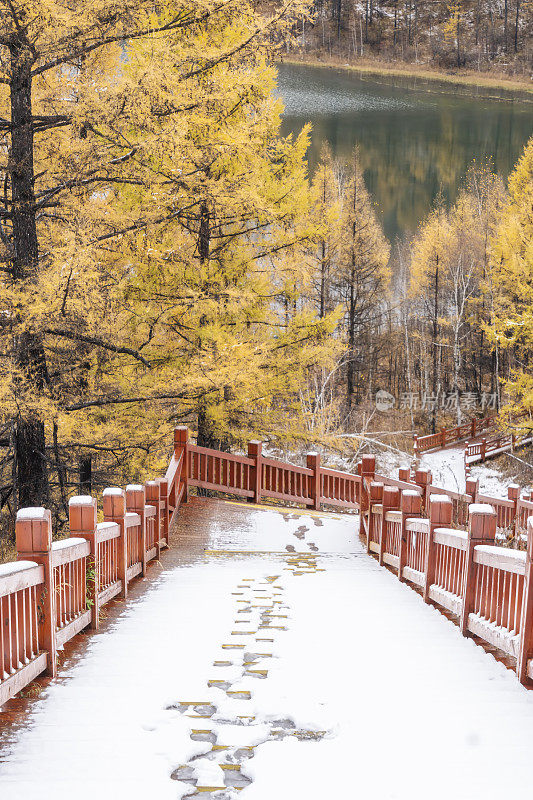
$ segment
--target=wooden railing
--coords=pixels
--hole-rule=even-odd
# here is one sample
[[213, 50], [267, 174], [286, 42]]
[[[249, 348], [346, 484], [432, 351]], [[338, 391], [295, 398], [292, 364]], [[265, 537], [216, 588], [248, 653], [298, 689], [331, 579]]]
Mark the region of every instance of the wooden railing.
[[496, 416], [492, 415], [481, 419], [473, 419], [460, 425], [449, 428], [442, 428], [436, 433], [423, 436], [414, 435], [414, 448], [415, 456], [430, 450], [443, 448], [451, 444], [475, 437], [486, 431], [493, 429], [496, 423]]
[[53, 571], [52, 580], [55, 595], [56, 619], [56, 647], [61, 646], [89, 624], [91, 616], [87, 591], [87, 561], [90, 554], [90, 544], [83, 538], [71, 537], [71, 538], [53, 543], [50, 552], [50, 560]]
[[[317, 509], [359, 509], [361, 528], [369, 553], [376, 553], [380, 563], [394, 568], [400, 579], [420, 588], [426, 601], [434, 602], [460, 618], [464, 632], [475, 633], [517, 658], [519, 678], [526, 683], [533, 675], [530, 663], [533, 622], [531, 569], [533, 497], [520, 498], [519, 487], [510, 487], [507, 500], [480, 495], [477, 482], [469, 478], [465, 495], [434, 487], [430, 470], [400, 470], [399, 479], [375, 474], [375, 457], [364, 455], [355, 475], [322, 467], [318, 453], [308, 453], [305, 467], [265, 457], [260, 442], [249, 442], [247, 456], [200, 448], [189, 441], [186, 428], [175, 429], [174, 452], [164, 478], [125, 488], [109, 487], [103, 491], [103, 522], [97, 522], [97, 499], [87, 496], [72, 497], [69, 506], [70, 537], [52, 544], [51, 513], [43, 508], [31, 508], [18, 511], [16, 526], [18, 562], [0, 566], [0, 706], [41, 673], [56, 674], [56, 651], [86, 626], [98, 628], [102, 607], [117, 595], [126, 599], [129, 584], [169, 544], [169, 528], [182, 503], [186, 502], [191, 488], [197, 487], [256, 502], [266, 499]], [[525, 538], [527, 530], [528, 554], [494, 546], [497, 537]], [[477, 536], [486, 529], [480, 521], [490, 519], [490, 535]]]
[[477, 463], [481, 463], [502, 453], [516, 450], [533, 442], [533, 437], [529, 431], [521, 435], [515, 434], [504, 434], [488, 439], [483, 437], [480, 441], [474, 442], [466, 442], [464, 453], [465, 472], [468, 474], [468, 470], [471, 465]]
[[221, 491], [247, 498], [253, 498], [254, 492], [252, 485], [252, 472], [256, 464], [253, 459], [220, 451], [213, 450], [189, 444], [187, 448], [188, 477], [187, 482], [189, 487], [197, 487], [214, 491]]
[[47, 668], [47, 653], [42, 652], [39, 631], [40, 625], [38, 607], [45, 583], [44, 569], [42, 565], [32, 562], [22, 561], [0, 565], [0, 704], [16, 694]]
[[[452, 527], [454, 511], [452, 498], [445, 493], [431, 493], [426, 504], [428, 517], [419, 516], [424, 510], [423, 482], [418, 491], [402, 489], [400, 497], [392, 495], [398, 490], [375, 480], [368, 458], [363, 468], [361, 495], [361, 529], [366, 539], [368, 552], [377, 554], [379, 562], [392, 568], [401, 580], [411, 584], [420, 591], [424, 600], [441, 607], [455, 617], [464, 635], [475, 635], [516, 660], [516, 670], [521, 683], [533, 687], [533, 501], [518, 498], [517, 487], [511, 487], [509, 500], [497, 501], [498, 510], [484, 500], [494, 499], [479, 495], [474, 481], [470, 486], [477, 502], [470, 504], [466, 530]], [[496, 545], [497, 529], [511, 522], [521, 529], [527, 527], [527, 552]]]
[[196, 446], [184, 438], [180, 442], [187, 465], [187, 487], [197, 487], [245, 498], [258, 503], [267, 498], [281, 502], [289, 502], [319, 509], [323, 506], [358, 509], [361, 476], [322, 467], [317, 453], [308, 453], [306, 467], [267, 457], [262, 453], [262, 442], [249, 441], [247, 455], [238, 455]]
[[185, 432], [177, 429], [175, 437], [175, 452], [165, 478], [125, 488], [111, 487], [103, 491], [103, 522], [97, 523], [97, 500], [89, 496], [71, 497], [69, 504], [70, 538], [52, 542], [51, 512], [43, 508], [21, 509], [17, 515], [16, 528], [17, 562], [0, 565], [0, 706], [41, 674], [55, 675], [57, 650], [87, 626], [98, 629], [101, 608], [116, 596], [127, 597], [129, 583], [138, 575], [145, 574], [147, 563], [159, 557], [161, 548], [168, 547], [168, 533], [171, 521], [186, 493], [186, 481], [183, 474], [185, 460], [180, 438]]

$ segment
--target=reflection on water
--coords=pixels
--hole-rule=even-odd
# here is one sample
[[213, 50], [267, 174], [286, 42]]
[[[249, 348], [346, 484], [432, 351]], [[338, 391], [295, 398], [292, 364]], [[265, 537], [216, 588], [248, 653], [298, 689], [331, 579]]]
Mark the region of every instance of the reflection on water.
[[494, 168], [507, 177], [533, 130], [533, 106], [526, 102], [489, 100], [444, 92], [437, 86], [412, 89], [341, 70], [279, 64], [278, 87], [286, 107], [282, 132], [299, 131], [308, 120], [314, 124], [309, 157], [311, 171], [317, 161], [323, 142], [328, 141], [337, 157], [348, 159], [355, 144], [359, 144], [366, 183], [379, 208], [387, 235], [391, 238], [414, 231], [426, 214], [440, 190], [448, 201], [454, 200], [463, 177], [474, 159], [480, 162], [490, 158]]

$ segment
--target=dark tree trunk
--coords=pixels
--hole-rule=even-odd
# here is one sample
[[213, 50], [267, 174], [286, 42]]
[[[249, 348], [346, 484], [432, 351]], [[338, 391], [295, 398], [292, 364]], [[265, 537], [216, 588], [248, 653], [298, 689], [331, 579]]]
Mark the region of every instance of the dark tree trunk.
[[504, 51], [507, 52], [508, 48], [508, 0], [505, 0], [504, 5]]
[[85, 455], [79, 458], [79, 491], [81, 495], [92, 495], [92, 457], [89, 455]]
[[44, 423], [39, 421], [27, 422], [19, 421], [16, 426], [14, 439], [15, 445], [15, 454], [18, 507], [48, 505], [49, 499], [48, 473], [45, 449], [45, 438]]
[[202, 263], [209, 259], [210, 251], [210, 218], [209, 209], [207, 204], [204, 200], [201, 205], [200, 210], [200, 219], [198, 241], [198, 247], [200, 259]]
[[[9, 45], [12, 71], [10, 91], [11, 115], [11, 150], [8, 169], [11, 184], [13, 253], [11, 264], [11, 273], [14, 281], [30, 280], [36, 276], [39, 261], [34, 186], [31, 53], [21, 32]], [[48, 505], [49, 501], [49, 487], [45, 445], [45, 434], [44, 423], [38, 418], [25, 416], [17, 418], [14, 440], [18, 506]], [[45, 355], [41, 337], [28, 331], [15, 339], [14, 346], [15, 363], [35, 390], [43, 390], [47, 380]]]

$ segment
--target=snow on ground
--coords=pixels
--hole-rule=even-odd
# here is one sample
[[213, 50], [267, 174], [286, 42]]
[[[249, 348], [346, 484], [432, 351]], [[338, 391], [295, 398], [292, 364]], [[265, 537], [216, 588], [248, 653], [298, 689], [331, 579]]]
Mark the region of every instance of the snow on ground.
[[[452, 447], [422, 454], [420, 458], [420, 467], [432, 470], [434, 485], [456, 492], [464, 493], [465, 489], [464, 454], [464, 447], [461, 443], [458, 447]], [[497, 498], [507, 498], [507, 487], [515, 481], [511, 478], [503, 477], [492, 461], [470, 467], [471, 478], [478, 478], [481, 493]], [[387, 453], [378, 455], [377, 462], [377, 472], [395, 477], [398, 475], [398, 467], [409, 466], [412, 460], [411, 456], [392, 453]]]
[[266, 800], [326, 800], [359, 796], [376, 800], [471, 800], [530, 797], [530, 743], [533, 738], [533, 697], [518, 684], [514, 675], [468, 639], [462, 638], [455, 626], [363, 551], [356, 536], [355, 517], [258, 508], [194, 500], [180, 512], [183, 530], [199, 523], [202, 509], [210, 513], [211, 536], [205, 553], [169, 569], [123, 612], [111, 629], [90, 637], [85, 655], [36, 701], [29, 725], [0, 751], [0, 797], [4, 800], [62, 800], [68, 798], [181, 798], [204, 788], [203, 798]]
[[[421, 466], [432, 470], [434, 478], [433, 482], [437, 485], [450, 490], [465, 492], [464, 455], [464, 448], [460, 446], [423, 454], [421, 458]], [[479, 479], [480, 493], [497, 498], [507, 498], [507, 487], [515, 481], [509, 477], [503, 477], [498, 469], [494, 466], [494, 462], [489, 461], [485, 463], [471, 466], [470, 473], [472, 478]]]

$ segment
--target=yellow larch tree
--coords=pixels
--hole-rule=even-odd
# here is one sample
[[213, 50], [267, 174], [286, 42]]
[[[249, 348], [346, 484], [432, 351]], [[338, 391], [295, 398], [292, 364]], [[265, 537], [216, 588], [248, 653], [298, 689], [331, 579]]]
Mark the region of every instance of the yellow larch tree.
[[533, 378], [531, 374], [531, 362], [533, 355], [533, 140], [531, 137], [508, 182], [509, 198], [500, 215], [492, 243], [491, 262], [491, 277], [493, 301], [493, 316], [488, 330], [496, 348], [506, 353], [509, 363], [508, 378], [504, 383], [509, 400], [502, 412], [520, 420], [527, 429], [533, 428], [531, 420], [533, 409]]
[[[214, 407], [222, 437], [233, 426], [247, 428], [242, 418], [254, 408], [253, 425], [261, 418], [257, 408], [281, 408], [307, 361], [327, 356], [328, 321], [318, 321], [303, 301], [280, 313], [288, 290], [307, 281], [297, 250], [313, 234], [306, 218], [305, 134], [296, 142], [279, 138], [279, 105], [271, 96], [273, 76], [266, 63], [270, 39], [279, 39], [295, 14], [303, 10], [298, 1], [282, 5], [267, 16], [256, 13], [253, 4], [166, 2], [157, 6], [140, 0], [112, 3], [93, 0], [72, 6], [62, 0], [5, 2], [0, 20], [0, 129], [3, 151], [1, 224], [3, 357], [0, 375], [0, 408], [8, 449], [4, 464], [13, 466], [13, 504], [48, 504], [51, 490], [60, 490], [63, 506], [72, 484], [64, 460], [99, 453], [104, 475], [139, 471], [176, 419]], [[50, 484], [49, 466], [56, 474]]]

